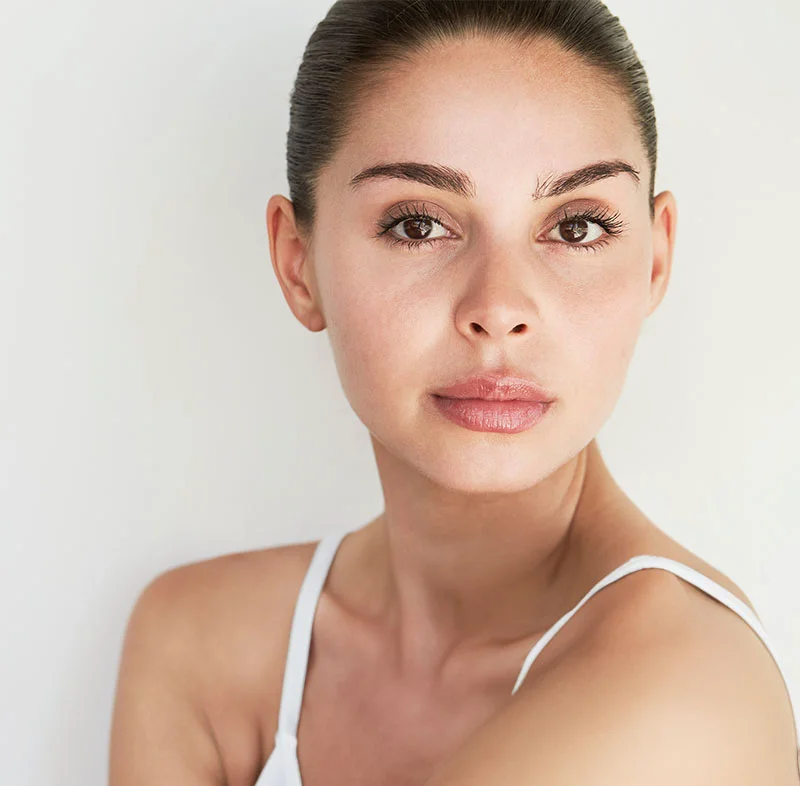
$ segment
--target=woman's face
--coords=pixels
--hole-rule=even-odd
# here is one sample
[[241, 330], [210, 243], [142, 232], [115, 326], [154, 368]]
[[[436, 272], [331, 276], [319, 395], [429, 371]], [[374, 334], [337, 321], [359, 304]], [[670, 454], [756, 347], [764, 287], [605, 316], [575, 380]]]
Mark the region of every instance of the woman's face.
[[[325, 322], [345, 396], [376, 442], [407, 465], [450, 491], [507, 493], [528, 488], [568, 461], [592, 440], [611, 413], [620, 394], [642, 323], [660, 301], [667, 283], [671, 242], [658, 217], [672, 196], [660, 194], [655, 224], [650, 219], [648, 161], [624, 99], [592, 70], [550, 42], [539, 42], [525, 52], [506, 43], [482, 39], [449, 43], [416, 58], [412, 66], [398, 69], [360, 103], [353, 131], [319, 181], [314, 239], [309, 257], [309, 284]], [[546, 387], [556, 398], [543, 419], [531, 429], [514, 434], [473, 431], [447, 420], [433, 404], [432, 391], [484, 370], [509, 369]], [[367, 178], [352, 188], [350, 180], [367, 167], [396, 162], [422, 162], [464, 172], [474, 184], [471, 196], [400, 178]], [[601, 161], [627, 161], [640, 177], [622, 172], [556, 196], [541, 196], [561, 175]], [[568, 219], [586, 212], [610, 220], [609, 231], [591, 218], [576, 226]], [[408, 220], [421, 209], [434, 220]]]

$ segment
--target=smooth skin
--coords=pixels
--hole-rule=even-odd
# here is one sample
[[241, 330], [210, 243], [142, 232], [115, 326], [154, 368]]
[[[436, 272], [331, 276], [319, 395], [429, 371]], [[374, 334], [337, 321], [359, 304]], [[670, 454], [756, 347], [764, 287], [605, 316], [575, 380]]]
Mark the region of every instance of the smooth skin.
[[[618, 400], [642, 325], [665, 296], [674, 252], [677, 211], [672, 193], [659, 193], [651, 220], [647, 157], [623, 98], [592, 69], [548, 41], [520, 46], [477, 37], [438, 45], [388, 76], [377, 90], [362, 96], [350, 134], [320, 178], [313, 238], [298, 230], [291, 201], [273, 195], [266, 215], [273, 269], [293, 315], [310, 331], [327, 331], [346, 397], [370, 433], [385, 501], [383, 513], [345, 538], [330, 570], [315, 616], [312, 651], [298, 733], [298, 754], [304, 786], [463, 786], [516, 785], [799, 786], [789, 697], [776, 665], [756, 635], [736, 614], [670, 573], [650, 569], [628, 576], [594, 596], [543, 650], [516, 695], [509, 695], [526, 654], [544, 632], [606, 574], [637, 553], [664, 555], [695, 567], [753, 606], [732, 581], [671, 539], [641, 512], [614, 481], [594, 439]], [[231, 555], [177, 568], [154, 579], [137, 601], [126, 634], [112, 729], [110, 786], [253, 784], [271, 750], [294, 602], [314, 547], [312, 542]], [[515, 436], [473, 432], [442, 418], [431, 405], [430, 392], [467, 374], [506, 365], [548, 387], [558, 397], [543, 421]], [[424, 162], [466, 173], [474, 188], [459, 194], [410, 180], [383, 178], [348, 184], [364, 168], [387, 162]], [[628, 161], [639, 174], [607, 177], [557, 197], [533, 200], [537, 188], [585, 165], [602, 160]], [[409, 204], [433, 214], [429, 245], [412, 249], [378, 234], [381, 222]], [[589, 206], [618, 214], [625, 229], [612, 238], [591, 222], [588, 243], [605, 240], [592, 251], [570, 247], [563, 216]], [[399, 238], [420, 237], [400, 222], [390, 233]]]

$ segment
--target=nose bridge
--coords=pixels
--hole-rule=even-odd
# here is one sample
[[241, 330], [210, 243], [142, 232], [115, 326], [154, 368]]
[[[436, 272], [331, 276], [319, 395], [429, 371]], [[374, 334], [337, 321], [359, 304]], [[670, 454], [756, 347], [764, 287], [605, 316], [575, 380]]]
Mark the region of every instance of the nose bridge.
[[466, 266], [468, 272], [456, 306], [456, 322], [460, 330], [470, 336], [481, 334], [497, 338], [513, 333], [526, 333], [538, 317], [537, 294], [535, 282], [537, 261], [531, 245], [493, 239], [474, 246], [471, 252], [474, 257]]

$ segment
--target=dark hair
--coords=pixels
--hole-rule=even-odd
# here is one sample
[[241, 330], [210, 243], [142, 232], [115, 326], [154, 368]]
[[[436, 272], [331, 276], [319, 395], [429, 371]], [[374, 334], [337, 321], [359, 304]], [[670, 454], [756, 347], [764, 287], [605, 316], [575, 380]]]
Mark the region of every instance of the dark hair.
[[623, 26], [601, 0], [336, 0], [323, 20], [315, 28], [307, 43], [290, 98], [290, 120], [287, 138], [287, 176], [297, 227], [310, 236], [316, 213], [315, 193], [318, 176], [346, 137], [355, 118], [359, 98], [378, 85], [394, 64], [410, 62], [415, 54], [436, 43], [472, 35], [492, 35], [518, 43], [544, 39], [554, 41], [595, 67], [603, 81], [621, 91], [628, 101], [650, 163], [650, 212], [654, 216], [654, 185], [657, 157], [657, 134], [655, 113], [647, 75]]

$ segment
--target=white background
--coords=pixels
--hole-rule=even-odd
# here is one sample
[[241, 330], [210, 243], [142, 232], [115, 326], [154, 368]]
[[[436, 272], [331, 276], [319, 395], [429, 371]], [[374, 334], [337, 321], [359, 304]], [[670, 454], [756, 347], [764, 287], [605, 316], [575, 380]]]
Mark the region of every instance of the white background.
[[[325, 333], [310, 334], [291, 316], [272, 272], [264, 216], [268, 196], [284, 192], [288, 96], [307, 39], [329, 2], [171, 0], [41, 2], [5, 0], [0, 16], [0, 578], [0, 781], [7, 784], [83, 786], [105, 782], [112, 701], [124, 626], [137, 594], [152, 577], [171, 566], [221, 553], [318, 538], [332, 528], [365, 523], [383, 507], [368, 436], [341, 392]], [[796, 0], [672, 0], [668, 3], [616, 0], [609, 4], [625, 25], [649, 73], [659, 121], [660, 157], [656, 188], [674, 190], [679, 205], [679, 231], [670, 292], [645, 327], [618, 407], [598, 439], [611, 469], [625, 490], [661, 528], [733, 578], [753, 600], [779, 654], [800, 712], [800, 535], [797, 443], [800, 430], [798, 197], [800, 136], [799, 65], [800, 2]]]

